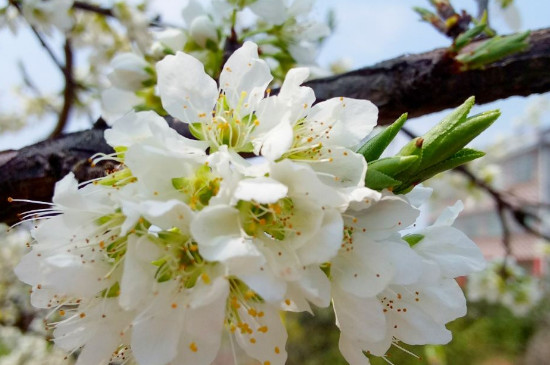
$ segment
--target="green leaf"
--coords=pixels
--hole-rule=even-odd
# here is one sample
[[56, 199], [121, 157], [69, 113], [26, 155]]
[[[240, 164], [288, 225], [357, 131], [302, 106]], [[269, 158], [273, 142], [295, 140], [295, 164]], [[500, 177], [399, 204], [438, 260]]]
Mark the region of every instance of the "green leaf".
[[419, 158], [420, 157], [412, 155], [414, 156], [398, 156], [383, 158], [369, 163], [367, 171], [375, 170], [384, 174], [390, 177], [393, 177], [399, 173], [403, 172], [407, 170], [416, 163]]
[[488, 25], [481, 23], [460, 34], [455, 40], [453, 45], [451, 48], [452, 51], [457, 52], [472, 42], [473, 39], [479, 35], [484, 32]]
[[382, 190], [386, 188], [392, 188], [401, 184], [401, 181], [395, 179], [381, 172], [374, 169], [367, 169], [367, 172], [365, 180], [365, 185], [369, 188], [376, 190]]
[[366, 161], [372, 161], [377, 160], [395, 137], [401, 129], [407, 119], [407, 113], [404, 113], [393, 123], [375, 136], [363, 144], [357, 151], [357, 153], [361, 154], [365, 157]]
[[491, 125], [501, 114], [499, 110], [493, 110], [476, 115], [465, 119], [451, 131], [436, 138], [433, 142], [427, 145], [424, 143], [423, 160], [420, 167], [422, 169], [427, 168], [447, 159], [460, 150]]
[[445, 160], [424, 170], [418, 172], [413, 178], [403, 182], [403, 184], [396, 189], [395, 192], [403, 191], [428, 179], [442, 172], [453, 169], [459, 166], [484, 156], [486, 153], [474, 149], [464, 148]]
[[502, 37], [496, 36], [490, 39], [472, 52], [464, 53], [459, 55], [454, 59], [463, 64], [462, 71], [476, 69], [480, 69], [487, 65], [497, 61], [509, 55], [523, 51], [529, 47], [529, 43], [526, 41], [530, 34], [530, 30], [525, 32]]

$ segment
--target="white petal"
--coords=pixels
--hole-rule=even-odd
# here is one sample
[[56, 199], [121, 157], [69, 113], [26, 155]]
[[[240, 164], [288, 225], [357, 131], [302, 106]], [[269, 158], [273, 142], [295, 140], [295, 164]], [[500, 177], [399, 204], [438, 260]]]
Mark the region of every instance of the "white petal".
[[283, 154], [287, 152], [292, 145], [294, 135], [292, 127], [288, 120], [288, 115], [285, 115], [276, 126], [263, 136], [254, 141], [255, 145], [260, 146], [256, 149], [261, 150], [261, 155], [268, 159], [270, 161], [275, 161], [280, 158]]
[[216, 290], [215, 297], [208, 305], [203, 306], [187, 311], [185, 315], [183, 333], [181, 337], [180, 342], [178, 357], [174, 360], [174, 364], [183, 365], [208, 365], [212, 363], [216, 357], [221, 344], [221, 336], [223, 331], [227, 296], [229, 292], [229, 287], [226, 280], [222, 279], [225, 284], [221, 286], [219, 290]]
[[452, 206], [446, 208], [432, 225], [437, 226], [451, 226], [454, 222], [464, 207], [463, 203], [459, 200]]
[[236, 274], [249, 272], [254, 270], [264, 262], [263, 256], [251, 241], [242, 236], [239, 224], [239, 213], [237, 209], [227, 206], [220, 205], [216, 206], [207, 207], [197, 214], [191, 226], [191, 232], [199, 247], [199, 251], [204, 258], [210, 261], [219, 261], [224, 263], [232, 273]]
[[218, 93], [216, 82], [209, 76], [205, 73], [203, 64], [193, 57], [182, 52], [177, 52], [175, 56], [171, 55], [166, 56], [163, 60], [157, 63], [158, 85], [160, 95], [163, 107], [173, 116], [186, 123], [192, 123], [206, 120], [211, 117], [211, 113], [218, 97]]
[[341, 334], [339, 341], [339, 349], [341, 353], [347, 362], [351, 365], [370, 365], [370, 362], [365, 354], [364, 354], [360, 344], [358, 341], [350, 339], [347, 335]]
[[234, 203], [240, 200], [247, 201], [253, 201], [262, 204], [274, 203], [283, 198], [286, 197], [288, 191], [288, 187], [275, 180], [267, 177], [258, 177], [260, 178], [245, 179], [240, 181], [238, 184], [234, 194]]
[[312, 237], [308, 241], [305, 245], [301, 246], [297, 252], [301, 262], [303, 265], [318, 264], [330, 261], [338, 252], [343, 238], [343, 231], [344, 227], [341, 215], [338, 211], [331, 209], [326, 209], [324, 212], [323, 221], [320, 227]]
[[420, 298], [419, 306], [437, 322], [444, 324], [462, 316], [466, 315], [466, 300], [463, 291], [454, 279], [440, 280], [436, 285], [432, 285], [427, 287], [419, 288]]
[[364, 183], [367, 170], [367, 163], [363, 156], [345, 148], [337, 146], [323, 150], [322, 159], [314, 161], [311, 165], [314, 170], [319, 173], [320, 178], [325, 184], [341, 188], [364, 186]]
[[260, 295], [266, 302], [273, 303], [278, 303], [283, 299], [287, 289], [287, 286], [285, 281], [275, 276], [267, 266], [260, 266], [260, 271], [249, 274], [242, 274], [238, 276], [248, 287]]
[[140, 208], [143, 217], [153, 224], [163, 229], [179, 228], [181, 232], [185, 233], [189, 232], [189, 225], [194, 215], [194, 213], [188, 205], [178, 200], [169, 200], [164, 202], [152, 201], [143, 201]]
[[382, 238], [386, 237], [396, 231], [404, 229], [414, 223], [419, 214], [419, 210], [413, 207], [403, 199], [397, 196], [385, 196], [373, 206], [361, 212], [357, 212], [356, 216], [358, 220], [356, 226], [360, 232], [364, 229], [368, 232], [379, 232]]
[[114, 123], [112, 128], [106, 130], [104, 134], [107, 142], [111, 147], [129, 146], [151, 137], [154, 130], [169, 128], [166, 121], [153, 111], [135, 112], [133, 111], [128, 113]]
[[347, 205], [348, 198], [334, 188], [323, 183], [310, 165], [292, 162], [288, 158], [271, 165], [271, 177], [284, 184], [289, 188], [288, 196], [297, 197], [301, 196], [322, 206], [341, 208]]
[[333, 125], [327, 138], [324, 142], [325, 145], [336, 145], [348, 147], [354, 146], [370, 133], [376, 124], [378, 113], [377, 107], [369, 101], [346, 98], [333, 98], [315, 105], [311, 110], [307, 118], [310, 124], [320, 125], [321, 121], [326, 125]]
[[200, 246], [210, 246], [214, 247], [224, 243], [229, 238], [241, 238], [241, 232], [239, 222], [239, 210], [229, 206], [220, 205], [218, 206], [209, 206], [196, 214], [191, 226], [191, 232], [194, 238]]
[[210, 40], [214, 42], [218, 42], [218, 35], [216, 25], [212, 21], [207, 15], [201, 15], [193, 19], [189, 28], [189, 31], [192, 38], [198, 45], [202, 47], [206, 47], [207, 41]]
[[249, 8], [257, 15], [262, 18], [266, 21], [276, 25], [285, 22], [288, 16], [286, 7], [283, 1], [279, 0], [259, 0], [249, 5]]
[[133, 107], [140, 104], [141, 100], [135, 93], [112, 87], [101, 91], [101, 116], [110, 127], [120, 118], [133, 109]]
[[235, 336], [239, 345], [243, 348], [248, 355], [260, 361], [261, 365], [267, 362], [273, 365], [284, 365], [287, 359], [287, 355], [285, 347], [287, 338], [287, 332], [281, 321], [278, 310], [266, 304], [257, 304], [253, 306], [255, 313], [264, 313], [260, 316], [258, 315], [252, 316], [246, 307], [242, 306], [238, 310], [241, 321], [246, 324], [251, 331], [242, 331], [239, 329], [235, 332]]
[[389, 256], [389, 247], [387, 247], [386, 242], [382, 243], [366, 239], [354, 238], [354, 250], [340, 253], [332, 262], [332, 273], [334, 282], [344, 290], [359, 297], [371, 297], [379, 293], [384, 290], [394, 277], [395, 267]]
[[421, 185], [416, 185], [412, 191], [405, 195], [410, 204], [415, 207], [418, 208], [425, 203], [426, 203], [432, 194], [433, 190], [432, 188], [425, 187]]
[[453, 227], [445, 226], [433, 226], [425, 229], [420, 232], [424, 237], [419, 243], [414, 246], [414, 250], [423, 257], [439, 265], [441, 271], [446, 278], [452, 278], [467, 275], [473, 272], [482, 270], [485, 267], [486, 263], [481, 251], [474, 242], [467, 237], [464, 233]]
[[306, 299], [318, 307], [325, 308], [330, 304], [331, 295], [330, 290], [330, 282], [325, 274], [318, 266], [310, 265], [303, 271], [301, 279], [297, 283], [300, 287]]
[[182, 330], [182, 319], [185, 310], [182, 305], [173, 306], [170, 297], [173, 297], [172, 290], [175, 286], [170, 281], [159, 285], [159, 292], [154, 303], [150, 306], [135, 319], [132, 325], [132, 331], [131, 346], [133, 354], [139, 363], [154, 365], [164, 365], [173, 360], [178, 352], [178, 345]]
[[354, 211], [361, 211], [366, 209], [379, 200], [383, 196], [378, 191], [364, 187], [357, 188], [351, 188], [349, 195], [350, 202], [348, 209]]
[[337, 324], [343, 334], [352, 339], [362, 341], [376, 342], [382, 340], [386, 334], [386, 328], [385, 317], [383, 313], [381, 305], [377, 298], [360, 298], [341, 290], [337, 286], [333, 286], [333, 305], [337, 320]]
[[450, 331], [446, 329], [444, 325], [436, 322], [429, 315], [413, 306], [407, 308], [407, 312], [399, 316], [400, 320], [388, 319], [389, 327], [396, 326], [392, 331], [395, 337], [408, 344], [412, 345], [435, 344], [446, 344], [452, 339], [452, 335]]
[[147, 235], [138, 238], [134, 235], [130, 235], [127, 244], [127, 250], [125, 256], [122, 277], [120, 284], [120, 289], [119, 302], [120, 306], [126, 310], [134, 309], [143, 305], [142, 300], [148, 297], [152, 291], [155, 282], [154, 278], [157, 267], [150, 263], [159, 258], [161, 253], [157, 247], [147, 239]]
[[242, 47], [235, 51], [227, 61], [220, 76], [220, 89], [224, 91], [230, 107], [237, 110], [240, 100], [244, 93], [244, 102], [240, 108], [239, 115], [241, 117], [248, 115], [253, 111], [258, 103], [264, 96], [265, 91], [272, 78], [269, 67], [266, 62], [260, 59], [258, 55], [257, 45], [251, 42], [245, 42]]

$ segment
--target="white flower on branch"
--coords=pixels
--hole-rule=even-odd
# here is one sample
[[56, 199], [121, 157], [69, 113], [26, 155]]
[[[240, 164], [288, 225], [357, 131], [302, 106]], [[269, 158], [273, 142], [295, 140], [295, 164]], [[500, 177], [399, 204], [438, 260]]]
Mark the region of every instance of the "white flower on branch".
[[[180, 51], [157, 63], [158, 88], [163, 108], [188, 126], [198, 140], [187, 139], [169, 127], [165, 120], [153, 111], [129, 112], [105, 132], [105, 139], [115, 152], [93, 156], [93, 163], [112, 161], [118, 165], [105, 176], [79, 185], [72, 173], [57, 183], [51, 207], [28, 212], [23, 218], [42, 220], [33, 233], [34, 242], [15, 270], [21, 280], [33, 286], [32, 304], [58, 313], [63, 319], [53, 325], [56, 345], [70, 352], [81, 350], [78, 365], [105, 363], [114, 358], [133, 359], [141, 365], [211, 364], [216, 358], [224, 331], [251, 357], [266, 365], [285, 364], [287, 333], [279, 315], [280, 311], [312, 311], [311, 305], [325, 308], [332, 302], [341, 332], [340, 349], [351, 365], [368, 363], [363, 350], [382, 357], [391, 345], [400, 340], [410, 344], [445, 343], [451, 339], [445, 323], [465, 314], [465, 298], [453, 278], [482, 268], [483, 258], [473, 243], [451, 225], [460, 209], [458, 205], [449, 210], [433, 225], [412, 236], [404, 232], [418, 219], [417, 203], [428, 194], [418, 188], [405, 197], [369, 189], [364, 185], [368, 162], [353, 149], [375, 126], [378, 111], [371, 102], [346, 98], [333, 98], [315, 105], [314, 91], [301, 85], [309, 71], [303, 68], [290, 70], [277, 97], [266, 91], [272, 77], [267, 63], [259, 58], [256, 44], [247, 42], [227, 60], [217, 85], [197, 59]], [[113, 82], [129, 90], [149, 76], [143, 60], [123, 54], [114, 60]], [[238, 154], [245, 152], [261, 158], [255, 165]]]

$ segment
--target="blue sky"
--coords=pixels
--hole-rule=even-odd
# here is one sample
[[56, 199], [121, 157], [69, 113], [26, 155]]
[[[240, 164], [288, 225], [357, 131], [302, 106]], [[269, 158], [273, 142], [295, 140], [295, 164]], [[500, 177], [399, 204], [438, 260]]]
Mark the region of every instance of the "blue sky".
[[[352, 64], [353, 68], [370, 65], [394, 57], [409, 53], [417, 53], [449, 45], [449, 40], [438, 33], [425, 23], [419, 21], [417, 16], [412, 10], [413, 5], [428, 7], [428, 0], [318, 0], [312, 14], [321, 20], [331, 7], [336, 13], [337, 28], [335, 32], [326, 42], [319, 55], [319, 63], [325, 66], [341, 58], [347, 58]], [[23, 29], [15, 37], [5, 29], [0, 32], [0, 80], [0, 108], [8, 110], [15, 107], [8, 89], [21, 81], [16, 66], [18, 60], [22, 60], [37, 85], [44, 90], [59, 90], [61, 86], [60, 74], [31, 34]], [[516, 121], [521, 119], [534, 104], [550, 103], [550, 95], [541, 96], [516, 97], [476, 107], [474, 112], [497, 108], [502, 109], [503, 115], [497, 123], [477, 141], [478, 146], [489, 144], [496, 138], [517, 133]], [[550, 1], [516, 0], [522, 24], [521, 29], [536, 29], [550, 27]], [[41, 122], [41, 127], [26, 128], [22, 132], [0, 136], [0, 149], [15, 148], [35, 142], [46, 136], [54, 121]], [[181, 8], [182, 0], [157, 0], [152, 3], [161, 7], [167, 21], [171, 23], [181, 23], [180, 11], [174, 11], [174, 7]], [[420, 133], [438, 121], [444, 112], [412, 120], [408, 123], [410, 128]], [[505, 23], [502, 16], [491, 17], [492, 26], [500, 33], [506, 34], [513, 31]], [[475, 13], [475, 0], [454, 0], [455, 4]], [[88, 127], [82, 119], [79, 123], [73, 123], [70, 127], [71, 131]], [[550, 119], [547, 115], [541, 119], [541, 125], [550, 126]]]

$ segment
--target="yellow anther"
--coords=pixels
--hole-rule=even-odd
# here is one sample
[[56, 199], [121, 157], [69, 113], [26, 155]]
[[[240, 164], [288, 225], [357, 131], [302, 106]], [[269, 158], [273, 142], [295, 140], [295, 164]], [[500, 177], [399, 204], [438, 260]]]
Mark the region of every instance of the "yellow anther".
[[197, 352], [198, 350], [198, 348], [195, 342], [191, 342], [189, 346], [190, 350], [194, 352]]
[[202, 279], [204, 283], [209, 284], [210, 284], [211, 280], [208, 274], [207, 273], [203, 273], [201, 276]]

